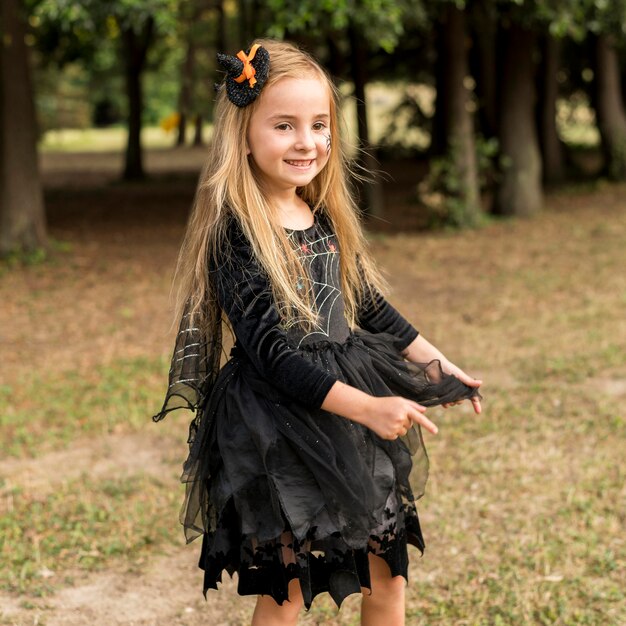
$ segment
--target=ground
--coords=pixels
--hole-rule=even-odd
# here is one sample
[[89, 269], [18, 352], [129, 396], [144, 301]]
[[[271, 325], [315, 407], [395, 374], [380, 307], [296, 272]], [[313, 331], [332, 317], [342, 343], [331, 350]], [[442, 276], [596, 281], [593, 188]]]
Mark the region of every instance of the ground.
[[[418, 503], [427, 543], [425, 556], [412, 552], [407, 608], [408, 625], [626, 624], [624, 528], [624, 401], [626, 397], [625, 325], [626, 285], [626, 186], [602, 183], [560, 190], [547, 196], [545, 212], [531, 220], [495, 222], [465, 233], [424, 233], [405, 229], [420, 222], [410, 198], [411, 169], [392, 169], [395, 180], [386, 183], [390, 207], [385, 219], [369, 222], [371, 248], [390, 281], [390, 300], [454, 361], [484, 381], [484, 414], [477, 418], [467, 406], [428, 412], [441, 431], [427, 440], [432, 470], [425, 497]], [[158, 425], [149, 421], [162, 400], [172, 342], [170, 281], [193, 192], [200, 151], [152, 151], [148, 156], [151, 183], [117, 184], [118, 160], [111, 155], [43, 155], [47, 206], [54, 247], [48, 261], [0, 268], [0, 401], [0, 623], [23, 625], [237, 625], [249, 623], [254, 599], [239, 597], [227, 575], [222, 589], [202, 598], [197, 542], [185, 547], [176, 517], [183, 490], [177, 479], [185, 450], [187, 416], [173, 415]], [[301, 624], [358, 624], [358, 596], [352, 596], [338, 615], [329, 599], [320, 597]]]

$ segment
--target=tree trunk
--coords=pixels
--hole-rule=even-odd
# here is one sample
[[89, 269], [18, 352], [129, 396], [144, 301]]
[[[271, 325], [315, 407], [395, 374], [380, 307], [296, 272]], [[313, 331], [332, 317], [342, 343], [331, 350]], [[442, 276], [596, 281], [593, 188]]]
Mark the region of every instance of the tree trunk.
[[619, 63], [617, 54], [612, 41], [607, 36], [603, 34], [598, 36], [595, 42], [595, 90], [596, 116], [601, 139], [603, 152], [605, 156], [607, 173], [613, 180], [626, 180], [626, 115], [621, 93]]
[[217, 12], [217, 21], [216, 46], [218, 51], [224, 53], [230, 53], [230, 48], [228, 40], [228, 24], [226, 12], [224, 6], [224, 0], [216, 0], [215, 4], [215, 8]]
[[452, 161], [455, 174], [458, 178], [457, 189], [448, 191], [461, 204], [450, 217], [458, 226], [470, 226], [478, 223], [480, 214], [479, 190], [473, 116], [471, 112], [471, 96], [464, 82], [469, 73], [468, 52], [465, 12], [450, 3], [446, 7], [442, 32], [441, 46], [447, 62], [447, 101], [446, 112], [448, 117], [444, 122], [447, 131], [446, 144], [447, 157]]
[[[201, 21], [202, 13], [202, 6], [199, 0], [194, 0], [180, 6], [180, 21], [186, 26], [187, 46], [185, 57], [181, 66], [180, 75], [180, 89], [178, 103], [178, 109], [180, 120], [176, 145], [185, 146], [187, 125], [191, 118], [194, 98], [193, 90], [196, 62], [198, 35], [198, 25]], [[222, 2], [214, 2], [218, 19], [218, 29], [223, 27], [224, 12]], [[224, 48], [218, 47], [221, 52]]]
[[445, 27], [443, 21], [439, 21], [436, 25], [436, 31], [437, 51], [434, 68], [435, 88], [435, 97], [434, 114], [432, 120], [431, 142], [429, 148], [429, 152], [431, 157], [441, 156], [445, 154], [447, 141], [448, 131], [446, 123], [450, 116], [449, 111], [449, 93], [450, 89], [449, 78], [447, 71], [448, 60], [446, 57], [446, 50], [443, 44]]
[[1, 0], [0, 5], [0, 257], [13, 252], [30, 252], [47, 245], [46, 220], [37, 159], [37, 129], [28, 53], [24, 40], [25, 26], [20, 14], [22, 7], [18, 0]]
[[561, 182], [565, 177], [564, 154], [563, 147], [558, 135], [556, 124], [556, 105], [558, 94], [557, 72], [559, 68], [561, 43], [547, 32], [542, 39], [542, 67], [538, 82], [539, 88], [538, 125], [543, 167], [543, 180], [547, 183], [554, 183]]
[[381, 181], [378, 172], [378, 164], [374, 155], [374, 150], [369, 140], [369, 132], [367, 118], [367, 109], [365, 89], [367, 81], [367, 50], [364, 44], [364, 39], [355, 26], [351, 25], [349, 29], [349, 36], [351, 48], [351, 73], [354, 86], [354, 95], [356, 102], [358, 136], [360, 152], [359, 161], [361, 166], [370, 180], [361, 184], [361, 197], [363, 209], [370, 215], [381, 217], [384, 212], [384, 201]]
[[143, 108], [142, 75], [146, 61], [147, 53], [153, 38], [154, 24], [153, 18], [149, 17], [142, 26], [140, 33], [136, 33], [132, 26], [120, 25], [121, 30], [127, 94], [128, 100], [128, 138], [123, 178], [127, 180], [140, 179], [144, 177], [143, 160], [141, 144], [141, 119]]
[[240, 38], [239, 49], [246, 49], [254, 37], [257, 26], [255, 23], [255, 16], [258, 10], [257, 3], [253, 0], [238, 0], [238, 8], [239, 22]]
[[181, 82], [178, 105], [180, 120], [176, 145], [181, 146], [185, 145], [186, 141], [186, 131], [187, 121], [191, 112], [192, 100], [192, 92], [195, 63], [195, 56], [196, 48], [192, 32], [193, 26], [189, 29], [188, 34], [189, 40], [185, 58], [181, 70]]
[[197, 114], [195, 117], [193, 145], [197, 147], [204, 145], [203, 136], [203, 117], [201, 114]]
[[626, 67], [620, 67], [621, 73], [621, 94], [622, 100], [625, 104], [626, 102]]
[[336, 36], [330, 35], [326, 37], [326, 41], [328, 48], [328, 57], [327, 68], [336, 85], [339, 83], [339, 77], [346, 75], [346, 55], [341, 52]]
[[497, 72], [498, 31], [497, 20], [490, 2], [486, 4], [485, 0], [479, 0], [473, 4], [471, 15], [472, 28], [471, 69], [476, 82], [477, 120], [480, 131], [485, 138], [497, 137], [498, 110], [497, 89]]
[[500, 86], [501, 106], [499, 124], [499, 135], [501, 152], [506, 160], [496, 197], [494, 210], [497, 214], [506, 215], [528, 216], [537, 213], [542, 208], [543, 196], [541, 181], [541, 157], [538, 144], [535, 115], [535, 92], [533, 56], [534, 38], [532, 32], [514, 23], [507, 29], [503, 51], [502, 73], [499, 82]]
[[[186, 113], [179, 112], [179, 122], [176, 141], [175, 144], [176, 147], [183, 147], [186, 143], [187, 117]], [[179, 110], [181, 106], [179, 97]]]

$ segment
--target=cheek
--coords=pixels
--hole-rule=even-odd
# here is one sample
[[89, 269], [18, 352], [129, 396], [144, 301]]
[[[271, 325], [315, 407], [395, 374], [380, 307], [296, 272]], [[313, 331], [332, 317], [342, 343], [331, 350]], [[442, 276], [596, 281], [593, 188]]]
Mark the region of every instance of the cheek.
[[326, 142], [319, 146], [317, 159], [318, 165], [320, 170], [326, 167], [330, 159], [330, 155], [326, 148]]
[[285, 141], [282, 137], [278, 137], [275, 135], [267, 134], [258, 138], [256, 144], [256, 152], [265, 158], [272, 159], [281, 157], [289, 147], [289, 143]]
[[316, 140], [316, 149], [319, 156], [325, 159], [329, 157], [328, 141], [326, 137], [322, 136]]

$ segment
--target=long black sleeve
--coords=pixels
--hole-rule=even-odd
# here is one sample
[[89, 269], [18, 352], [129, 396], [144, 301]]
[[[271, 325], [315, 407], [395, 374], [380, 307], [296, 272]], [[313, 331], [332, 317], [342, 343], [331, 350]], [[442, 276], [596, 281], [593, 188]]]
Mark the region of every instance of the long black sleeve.
[[306, 359], [289, 342], [286, 333], [280, 324], [281, 318], [274, 302], [270, 285], [253, 253], [249, 242], [237, 227], [231, 224], [229, 228], [229, 243], [218, 266], [211, 272], [220, 305], [228, 317], [236, 337], [237, 343], [260, 374], [287, 396], [313, 408], [320, 407], [337, 378]]
[[403, 342], [398, 346], [402, 351], [417, 337], [419, 333], [384, 297], [378, 290], [368, 288], [364, 278], [363, 282], [365, 286], [363, 290], [357, 317], [357, 322], [360, 327], [370, 332], [379, 333], [383, 332], [392, 334]]

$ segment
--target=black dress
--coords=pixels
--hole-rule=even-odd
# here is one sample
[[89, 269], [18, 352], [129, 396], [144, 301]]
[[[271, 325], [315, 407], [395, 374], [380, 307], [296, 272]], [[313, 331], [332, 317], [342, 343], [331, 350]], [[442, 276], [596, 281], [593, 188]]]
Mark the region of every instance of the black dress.
[[[298, 577], [307, 609], [317, 594], [328, 590], [338, 606], [348, 594], [371, 588], [367, 553], [372, 552], [387, 561], [392, 574], [407, 577], [409, 543], [423, 551], [424, 545], [414, 501], [422, 495], [428, 472], [428, 460], [419, 428], [414, 426], [404, 438], [384, 441], [368, 428], [319, 408], [337, 379], [375, 396], [400, 395], [429, 406], [472, 396], [476, 391], [442, 372], [438, 361], [422, 365], [407, 362], [400, 353], [419, 334], [379, 293], [365, 290], [358, 316], [359, 329], [351, 330], [345, 319], [340, 277], [338, 244], [327, 220], [319, 214], [309, 229], [288, 231], [288, 238], [301, 257], [311, 280], [299, 280], [297, 288], [312, 288], [319, 315], [319, 326], [307, 333], [297, 324], [286, 327], [248, 242], [233, 220], [229, 229], [229, 244], [212, 276], [220, 304], [237, 337], [229, 359], [210, 386], [210, 391], [185, 402], [198, 413], [191, 426], [190, 449], [182, 480], [187, 483], [187, 493], [181, 516], [188, 541], [203, 535], [200, 566], [204, 571], [204, 592], [221, 582], [222, 572], [238, 573], [238, 592], [243, 595], [269, 594], [280, 604], [288, 598], [288, 581]], [[197, 357], [198, 341], [176, 346], [171, 374], [178, 374], [158, 419], [177, 406], [168, 406], [175, 394], [182, 398], [181, 383], [194, 386], [193, 375], [175, 372], [174, 362], [185, 364], [186, 357]], [[181, 338], [194, 333], [181, 324]]]

